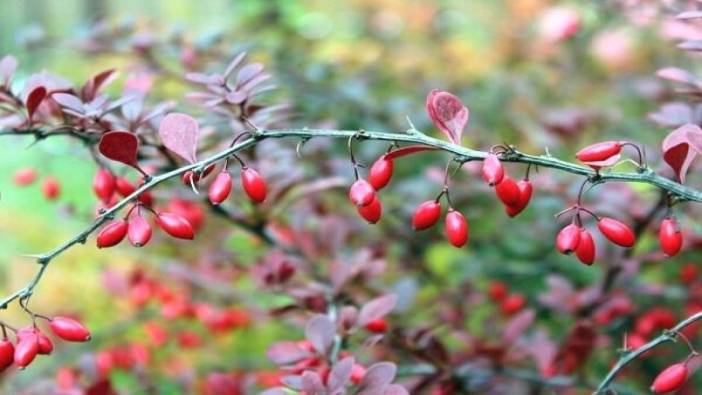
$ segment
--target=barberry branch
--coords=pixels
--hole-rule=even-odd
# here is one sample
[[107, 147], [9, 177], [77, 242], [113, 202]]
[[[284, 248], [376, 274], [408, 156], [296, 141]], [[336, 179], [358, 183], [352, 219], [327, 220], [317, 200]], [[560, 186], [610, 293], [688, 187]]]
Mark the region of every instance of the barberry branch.
[[[40, 268], [28, 284], [0, 301], [0, 308], [6, 308], [9, 303], [17, 299], [25, 299], [32, 295], [34, 289], [39, 282], [48, 264], [58, 255], [75, 245], [85, 243], [87, 237], [109, 220], [113, 219], [116, 213], [136, 199], [141, 194], [153, 188], [157, 185], [190, 170], [202, 170], [209, 165], [255, 145], [262, 140], [295, 137], [306, 139], [321, 137], [387, 141], [426, 145], [451, 154], [460, 162], [481, 161], [487, 156], [488, 152], [468, 148], [428, 136], [415, 129], [411, 129], [403, 133], [394, 133], [359, 130], [302, 129], [253, 130], [251, 136], [230, 147], [196, 163], [180, 167], [168, 172], [153, 177], [132, 193], [104, 212], [87, 228], [74, 237], [48, 252], [36, 256]], [[659, 175], [649, 169], [636, 172], [597, 172], [587, 167], [558, 159], [548, 155], [528, 155], [511, 147], [501, 157], [501, 161], [535, 165], [547, 168], [551, 168], [574, 174], [588, 177], [592, 183], [602, 183], [610, 181], [642, 183], [647, 183], [667, 192], [681, 201], [689, 201], [702, 202], [702, 192]], [[58, 132], [45, 133], [38, 129], [0, 131], [0, 135], [33, 135], [38, 140]], [[61, 134], [71, 135], [82, 140], [84, 136], [78, 132], [62, 130]]]
[[702, 312], [699, 312], [686, 318], [670, 329], [665, 330], [661, 335], [648, 342], [634, 350], [626, 351], [608, 373], [598, 387], [594, 395], [604, 395], [614, 379], [624, 367], [638, 358], [650, 350], [664, 343], [671, 342], [676, 342], [678, 337], [683, 329], [697, 321], [702, 320]]

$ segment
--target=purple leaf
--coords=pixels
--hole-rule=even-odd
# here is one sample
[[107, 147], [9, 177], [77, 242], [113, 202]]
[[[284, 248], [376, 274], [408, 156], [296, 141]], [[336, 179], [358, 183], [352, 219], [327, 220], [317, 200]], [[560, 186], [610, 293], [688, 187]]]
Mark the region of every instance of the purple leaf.
[[526, 309], [510, 319], [504, 327], [502, 337], [506, 344], [510, 344], [520, 336], [533, 324], [536, 315], [534, 309]]
[[335, 392], [344, 388], [344, 387], [349, 380], [353, 367], [354, 363], [354, 357], [347, 357], [340, 361], [335, 364], [331, 370], [328, 377], [327, 381], [327, 385], [330, 391], [331, 392]]
[[268, 358], [276, 364], [279, 365], [283, 365], [292, 364], [310, 356], [310, 353], [300, 347], [294, 342], [285, 341], [283, 342], [278, 342], [274, 344], [268, 349], [267, 354]]
[[317, 352], [321, 354], [326, 354], [333, 342], [335, 334], [335, 326], [327, 316], [321, 314], [317, 314], [308, 321], [305, 328], [305, 336], [310, 341]]
[[198, 84], [208, 85], [212, 85], [221, 84], [223, 80], [221, 76], [216, 74], [192, 73], [188, 73], [184, 76], [187, 80]]
[[279, 388], [273, 388], [269, 389], [264, 391], [265, 392], [260, 393], [260, 395], [286, 395], [289, 393], [284, 390], [285, 389]]
[[241, 68], [237, 75], [236, 82], [236, 86], [239, 87], [245, 84], [253, 78], [255, 77], [263, 71], [264, 67], [261, 63], [253, 63], [245, 66]]
[[397, 300], [397, 296], [393, 294], [389, 294], [377, 298], [365, 304], [361, 309], [358, 318], [358, 325], [362, 327], [366, 325], [369, 322], [383, 317], [391, 312], [395, 307]]
[[238, 55], [231, 61], [227, 67], [223, 76], [224, 80], [228, 79], [236, 68], [246, 56], [246, 52], [243, 52]]
[[26, 107], [28, 112], [28, 118], [31, 124], [34, 113], [42, 102], [47, 96], [47, 89], [43, 86], [38, 86], [31, 91], [27, 97], [26, 103]]
[[679, 14], [674, 18], [678, 19], [683, 20], [689, 19], [693, 19], [702, 18], [702, 11], [694, 10], [690, 11], [686, 11]]
[[79, 98], [74, 95], [65, 93], [55, 93], [50, 97], [56, 102], [63, 107], [70, 109], [76, 112], [82, 113], [84, 111], [83, 103]]
[[380, 362], [375, 364], [374, 364], [368, 368], [359, 386], [365, 391], [376, 389], [381, 389], [392, 382], [396, 373], [396, 365], [390, 362]]
[[172, 113], [165, 116], [161, 122], [159, 129], [159, 133], [164, 146], [190, 163], [194, 163], [197, 161], [196, 156], [196, 152], [200, 133], [197, 121], [188, 115], [179, 113]]
[[352, 328], [355, 324], [358, 316], [358, 310], [353, 306], [344, 306], [340, 311], [339, 318], [339, 322], [341, 326], [344, 330], [348, 330]]
[[696, 86], [700, 86], [701, 81], [689, 72], [683, 69], [674, 67], [668, 67], [658, 70], [657, 73], [658, 77], [672, 81], [688, 85]]
[[307, 370], [302, 375], [302, 390], [310, 394], [325, 394], [325, 387], [319, 374], [313, 371]]
[[426, 108], [430, 118], [436, 127], [440, 129], [448, 138], [453, 144], [459, 144], [463, 130], [469, 119], [469, 111], [463, 104], [459, 98], [445, 91], [433, 90], [428, 95], [426, 101]]
[[0, 61], [0, 77], [2, 80], [2, 86], [8, 87], [10, 83], [17, 66], [17, 61], [15, 57], [11, 55], [5, 55]]
[[109, 159], [120, 162], [133, 167], [138, 168], [137, 159], [137, 154], [139, 142], [137, 137], [132, 133], [125, 131], [111, 131], [103, 134], [98, 146], [100, 153]]
[[684, 182], [688, 169], [698, 153], [702, 152], [702, 130], [699, 126], [692, 124], [684, 124], [667, 135], [662, 144], [663, 157], [666, 162], [675, 172], [680, 182]]

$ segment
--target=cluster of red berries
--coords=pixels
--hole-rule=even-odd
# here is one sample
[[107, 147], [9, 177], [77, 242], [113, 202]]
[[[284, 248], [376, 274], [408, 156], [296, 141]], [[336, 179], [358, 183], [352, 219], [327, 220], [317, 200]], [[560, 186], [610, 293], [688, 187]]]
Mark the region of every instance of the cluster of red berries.
[[371, 167], [368, 174], [368, 180], [362, 179], [357, 179], [351, 187], [348, 194], [351, 201], [356, 207], [360, 216], [370, 223], [374, 224], [379, 221], [382, 215], [382, 204], [377, 192], [383, 188], [389, 183], [392, 176], [394, 167], [393, 160], [386, 154], [377, 159]]
[[484, 160], [482, 168], [482, 177], [488, 185], [495, 188], [496, 195], [505, 206], [505, 211], [509, 217], [514, 217], [521, 213], [527, 206], [532, 196], [533, 190], [532, 185], [527, 176], [523, 179], [517, 182], [506, 173], [501, 161], [496, 154], [490, 152]]
[[[51, 339], [34, 324], [15, 331], [16, 341], [14, 345], [8, 338], [6, 334], [0, 342], [0, 372], [4, 371], [13, 364], [21, 368], [25, 368], [35, 359], [37, 355], [50, 355], [54, 347]], [[71, 318], [58, 316], [48, 320], [51, 331], [59, 338], [66, 341], [75, 342], [83, 342], [90, 340], [90, 333], [81, 323]], [[4, 333], [9, 327], [3, 326]]]
[[[267, 186], [265, 181], [261, 175], [254, 169], [247, 167], [243, 167], [240, 173], [240, 177], [243, 189], [252, 202], [257, 203], [261, 203], [265, 200], [267, 193]], [[210, 185], [208, 192], [209, 201], [213, 204], [220, 204], [226, 200], [232, 191], [233, 185], [233, 179], [228, 171], [225, 167]]]
[[606, 217], [600, 217], [596, 216], [591, 212], [579, 206], [575, 206], [568, 210], [575, 210], [575, 214], [571, 223], [563, 228], [559, 232], [556, 237], [556, 248], [560, 253], [568, 255], [574, 253], [581, 262], [587, 265], [591, 265], [594, 261], [596, 257], [596, 245], [592, 236], [591, 232], [584, 227], [579, 212], [584, 211], [596, 217], [598, 230], [610, 241], [617, 245], [628, 248], [632, 247], [635, 243], [635, 235], [632, 229], [627, 225], [617, 220]]
[[[61, 186], [58, 180], [52, 176], [46, 176], [41, 183], [41, 190], [44, 197], [48, 200], [55, 200], [61, 195]], [[36, 169], [28, 167], [16, 171], [13, 176], [13, 183], [18, 186], [28, 186], [34, 183], [38, 176]]]
[[[639, 147], [629, 142], [617, 141], [604, 141], [587, 146], [576, 153], [576, 158], [594, 169], [598, 171], [602, 168], [612, 166], [620, 159], [622, 148], [627, 145], [635, 147], [639, 153], [639, 160], [642, 161], [642, 155]], [[683, 236], [677, 221], [673, 216], [669, 214], [660, 223], [658, 234], [659, 243], [662, 251], [669, 257], [675, 256], [681, 250], [683, 242]], [[604, 224], [597, 224], [602, 232], [609, 238], [606, 227], [610, 230], [609, 234], [617, 233], [621, 239], [628, 242], [630, 238], [629, 232], [620, 225], [609, 221]], [[585, 259], [580, 260], [584, 262], [589, 261], [589, 253], [586, 253]], [[589, 247], [583, 247], [583, 250], [589, 250]], [[638, 164], [643, 167], [643, 162]], [[625, 245], [625, 247], [630, 247], [630, 245]], [[610, 238], [613, 242], [618, 243]]]
[[517, 293], [510, 293], [506, 284], [502, 282], [496, 281], [489, 284], [487, 292], [488, 297], [495, 303], [499, 305], [500, 310], [503, 314], [508, 316], [513, 315], [520, 311], [525, 307], [527, 302], [525, 297], [521, 294]]
[[[118, 196], [127, 197], [134, 193], [138, 187], [123, 177], [116, 176], [108, 170], [104, 168], [99, 168], [96, 172], [93, 181], [93, 191], [95, 195], [99, 200], [98, 211], [108, 209], [118, 202]], [[137, 197], [138, 202], [145, 206], [149, 207], [153, 205], [153, 196], [150, 191], [145, 191]]]
[[[127, 236], [132, 245], [136, 247], [144, 246], [151, 239], [152, 233], [152, 229], [149, 223], [141, 214], [139, 209], [139, 204], [136, 204], [123, 219], [114, 220], [100, 230], [97, 236], [96, 242], [98, 248], [105, 248], [114, 246], [118, 244]], [[190, 240], [194, 238], [194, 229], [188, 220], [176, 214], [168, 212], [154, 212], [156, 224], [165, 232], [171, 236], [176, 238]]]

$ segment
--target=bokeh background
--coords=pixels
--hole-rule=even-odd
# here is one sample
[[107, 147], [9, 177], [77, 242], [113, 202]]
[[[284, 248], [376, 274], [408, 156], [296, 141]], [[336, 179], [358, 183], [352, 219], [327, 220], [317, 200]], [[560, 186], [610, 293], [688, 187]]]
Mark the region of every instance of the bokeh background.
[[[484, 148], [506, 141], [527, 152], [548, 152], [566, 158], [586, 143], [610, 137], [636, 140], [648, 146], [649, 160], [658, 167], [658, 145], [667, 129], [649, 117], [669, 95], [665, 83], [654, 76], [659, 67], [691, 65], [693, 60], [670, 44], [679, 30], [669, 23], [673, 2], [622, 1], [470, 0], [349, 0], [345, 1], [227, 0], [110, 1], [104, 0], [4, 0], [0, 5], [0, 55], [14, 54], [21, 64], [14, 83], [20, 88], [28, 75], [46, 69], [78, 84], [91, 74], [110, 67], [129, 67], [129, 43], [155, 39], [185, 42], [196, 52], [203, 47], [221, 54], [220, 65], [240, 50], [269, 68], [279, 89], [269, 96], [270, 101], [290, 104], [290, 125], [389, 130], [407, 129], [407, 116], [421, 129], [433, 132], [423, 107], [425, 94], [434, 87], [449, 90], [462, 98], [472, 113], [463, 144]], [[32, 144], [28, 138], [0, 138], [0, 293], [5, 294], [24, 285], [35, 269], [33, 261], [23, 256], [52, 248], [85, 226], [96, 202], [89, 189], [95, 167], [79, 144], [60, 139]], [[143, 324], [159, 312], [135, 310], [128, 301], [106, 288], [137, 265], [170, 268], [181, 259], [168, 246], [137, 250], [124, 246], [100, 252], [89, 243], [56, 259], [32, 299], [32, 308], [49, 315], [64, 312], [80, 314], [96, 335], [90, 344], [61, 348], [54, 357], [39, 359], [30, 370], [1, 377], [2, 393], [33, 393], [54, 378], [60, 366], [84, 364], [96, 351], [129, 341], [149, 343]], [[561, 196], [574, 193], [575, 184], [555, 195], [536, 196], [532, 209], [516, 222], [499, 216], [494, 199], [476, 186], [467, 192], [466, 210], [474, 225], [476, 247], [458, 253], [445, 246], [440, 237], [431, 237], [421, 256], [433, 283], [419, 283], [419, 299], [429, 303], [443, 285], [456, 286], [469, 277], [479, 288], [492, 278], [521, 278], [517, 287], [531, 296], [547, 288], [544, 274], [557, 273], [578, 287], [599, 281], [602, 268], [586, 268], [555, 254], [548, 242], [554, 230], [552, 215], [565, 205]], [[271, 368], [264, 352], [273, 340], [289, 334], [287, 324], [266, 323], [242, 328], [184, 351], [175, 341], [154, 350], [158, 368], [147, 372], [152, 392], [142, 390], [143, 373], [116, 370], [111, 376], [118, 393], [190, 393], [203, 372]], [[399, 172], [405, 179], [389, 203], [391, 220], [385, 231], [402, 224], [411, 208], [403, 205], [434, 193], [442, 164], [434, 158], [411, 161]], [[598, 191], [610, 195], [603, 206], [612, 211], [640, 212], [655, 200], [655, 192], [639, 186], [624, 190], [607, 186]], [[136, 31], [113, 53], [92, 53], [82, 45], [99, 20], [111, 29]], [[41, 178], [51, 176], [60, 181], [61, 197], [49, 202], [36, 185], [19, 189], [12, 184], [12, 173], [24, 167], [35, 167]], [[237, 253], [237, 264], [245, 266], [256, 260], [261, 249], [236, 231], [223, 242], [223, 249]], [[189, 87], [166, 77], [156, 80], [153, 97], [182, 100]], [[188, 56], [164, 45], [158, 50], [167, 69], [182, 72]], [[580, 26], [574, 36], [565, 38], [558, 24], [576, 17]], [[556, 184], [568, 178], [548, 171], [535, 175], [543, 185]], [[1, 313], [9, 322], [27, 320], [22, 312], [14, 309]], [[243, 280], [217, 285], [244, 291], [255, 286]], [[655, 266], [641, 276], [657, 281], [668, 275]], [[276, 306], [281, 300], [263, 296], [257, 301], [261, 309]], [[205, 224], [204, 232], [218, 233], [224, 224], [215, 221]], [[207, 333], [196, 325], [173, 323], [203, 336]], [[654, 244], [649, 235], [637, 248], [644, 251]], [[592, 370], [601, 374], [606, 367], [605, 357]], [[368, 161], [380, 149], [365, 147]], [[685, 219], [685, 226], [695, 230], [700, 226]], [[547, 316], [556, 331], [560, 320]], [[382, 237], [383, 230], [372, 230], [372, 237]], [[343, 146], [329, 150], [343, 155]], [[120, 80], [109, 89], [119, 92]], [[305, 165], [314, 174], [313, 162]], [[342, 199], [342, 192], [328, 198]]]

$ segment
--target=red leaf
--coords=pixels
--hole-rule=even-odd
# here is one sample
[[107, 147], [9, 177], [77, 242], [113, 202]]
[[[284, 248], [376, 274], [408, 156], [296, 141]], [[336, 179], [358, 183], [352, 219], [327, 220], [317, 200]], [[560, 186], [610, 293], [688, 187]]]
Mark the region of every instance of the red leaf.
[[680, 182], [684, 182], [686, 174], [692, 162], [698, 153], [702, 152], [702, 130], [699, 126], [692, 124], [684, 124], [667, 135], [662, 144], [663, 157], [666, 162], [675, 172]]
[[596, 170], [604, 168], [613, 166], [619, 162], [621, 158], [621, 154], [617, 154], [605, 160], [601, 161], [582, 162], [585, 164]]
[[505, 324], [502, 335], [504, 342], [510, 344], [516, 340], [520, 336], [532, 325], [536, 316], [534, 309], [526, 309], [513, 317]]
[[181, 113], [172, 113], [165, 116], [161, 122], [159, 129], [160, 136], [163, 143], [167, 148], [191, 163], [197, 162], [196, 155], [196, 151], [200, 133], [198, 124], [196, 120], [189, 116]]
[[92, 101], [99, 92], [104, 85], [114, 79], [109, 78], [115, 75], [115, 69], [108, 69], [97, 74], [92, 77], [89, 81], [85, 83], [81, 90], [81, 95], [82, 99], [86, 102]]
[[419, 145], [411, 145], [409, 146], [403, 147], [385, 154], [385, 157], [390, 160], [401, 157], [420, 152], [437, 150], [437, 148], [429, 146]]
[[428, 94], [426, 101], [426, 108], [431, 120], [449, 139], [452, 143], [456, 144], [460, 143], [462, 132], [469, 119], [469, 111], [463, 104], [459, 98], [445, 91], [433, 90]]
[[139, 146], [138, 138], [132, 133], [125, 131], [111, 131], [103, 134], [98, 147], [101, 154], [112, 160], [120, 162], [138, 169], [137, 158], [138, 144]]
[[42, 86], [38, 86], [31, 91], [28, 96], [26, 101], [26, 105], [28, 113], [28, 118], [31, 122], [33, 115], [39, 106], [46, 96], [47, 92], [46, 88]]

